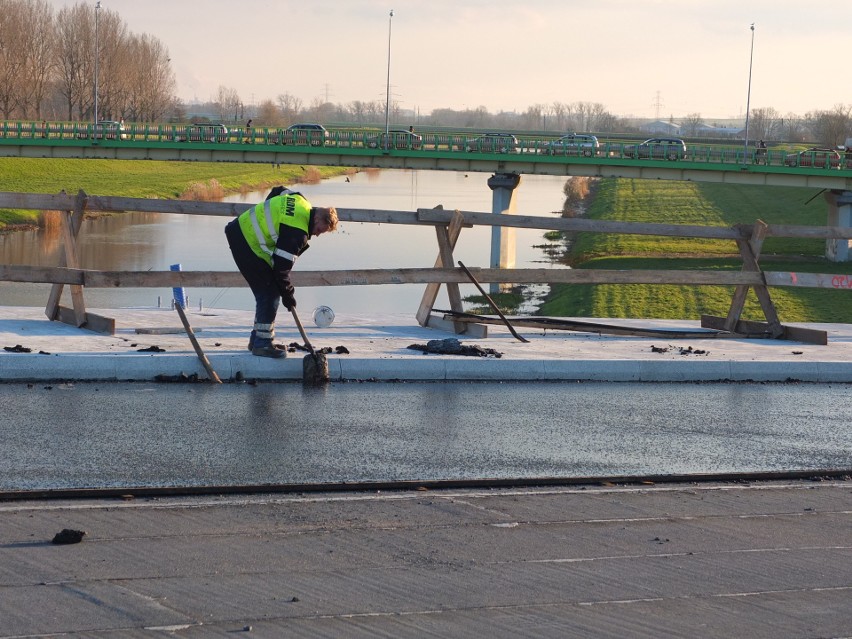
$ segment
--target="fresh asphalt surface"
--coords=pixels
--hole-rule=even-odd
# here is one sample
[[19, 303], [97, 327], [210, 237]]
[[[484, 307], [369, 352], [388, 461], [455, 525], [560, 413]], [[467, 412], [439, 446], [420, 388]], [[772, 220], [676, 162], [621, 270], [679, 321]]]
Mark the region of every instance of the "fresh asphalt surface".
[[[155, 383], [157, 376], [206, 375], [174, 311], [167, 309], [110, 309], [91, 312], [116, 318], [115, 335], [103, 335], [46, 319], [42, 308], [0, 306], [0, 403], [0, 489], [148, 486], [187, 486], [464, 479], [703, 474], [852, 468], [852, 430], [843, 401], [852, 380], [852, 325], [818, 325], [829, 333], [829, 346], [763, 339], [639, 337], [560, 331], [522, 330], [530, 342], [520, 343], [503, 326], [489, 326], [487, 338], [459, 336], [463, 343], [500, 353], [501, 358], [425, 354], [408, 346], [453, 336], [443, 331], [418, 326], [411, 317], [338, 317], [329, 329], [304, 322], [315, 348], [345, 346], [348, 352], [328, 355], [333, 383], [316, 387], [301, 384], [304, 351], [295, 350], [283, 361], [253, 356], [245, 348], [251, 312], [222, 310], [187, 312], [203, 349], [225, 383]], [[699, 331], [696, 322], [621, 320], [621, 325]], [[278, 341], [289, 345], [301, 340], [284, 315], [278, 327]]]
[[226, 384], [96, 383], [0, 384], [0, 490], [95, 487], [204, 486], [404, 481], [487, 478], [594, 477], [626, 475], [673, 475], [852, 468], [852, 428], [843, 399], [848, 385], [777, 383], [760, 384], [538, 383], [336, 383], [316, 388], [295, 383]]

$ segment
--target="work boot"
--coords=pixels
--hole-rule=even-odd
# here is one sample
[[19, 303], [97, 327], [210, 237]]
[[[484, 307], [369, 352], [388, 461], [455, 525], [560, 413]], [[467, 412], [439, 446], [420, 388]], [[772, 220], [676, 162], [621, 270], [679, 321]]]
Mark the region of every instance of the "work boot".
[[[249, 340], [248, 347], [249, 352], [255, 350], [255, 341], [252, 335]], [[273, 348], [283, 351], [287, 352], [287, 346], [282, 344], [273, 344]]]
[[[253, 351], [255, 347], [256, 331], [252, 330], [247, 347], [249, 351]], [[284, 351], [288, 350], [286, 346], [282, 344], [273, 344], [274, 348]]]
[[252, 355], [273, 358], [286, 358], [286, 350], [280, 349], [271, 344], [264, 346], [255, 346], [251, 351]]

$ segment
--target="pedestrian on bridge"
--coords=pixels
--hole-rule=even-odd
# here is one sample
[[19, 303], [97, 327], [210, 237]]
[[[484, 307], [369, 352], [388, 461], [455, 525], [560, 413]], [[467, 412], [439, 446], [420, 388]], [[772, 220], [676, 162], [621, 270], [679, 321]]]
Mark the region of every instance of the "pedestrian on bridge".
[[303, 195], [281, 186], [275, 186], [263, 202], [249, 209], [227, 224], [225, 232], [235, 263], [254, 294], [256, 305], [254, 323], [248, 346], [253, 355], [274, 358], [286, 357], [286, 349], [273, 344], [275, 320], [280, 301], [290, 311], [296, 308], [295, 290], [290, 280], [290, 273], [297, 258], [309, 247], [308, 239], [337, 229], [338, 220], [335, 208], [313, 207]]

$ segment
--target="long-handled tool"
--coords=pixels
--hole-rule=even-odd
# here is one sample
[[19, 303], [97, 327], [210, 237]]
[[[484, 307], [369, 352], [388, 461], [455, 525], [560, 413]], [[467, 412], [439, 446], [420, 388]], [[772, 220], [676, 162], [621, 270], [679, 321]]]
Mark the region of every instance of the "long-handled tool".
[[186, 333], [189, 338], [196, 353], [203, 366], [207, 372], [211, 381], [215, 383], [223, 383], [213, 368], [209, 360], [204, 353], [190, 325], [183, 308], [180, 302], [176, 301], [175, 306]]
[[477, 288], [487, 301], [491, 307], [499, 316], [514, 337], [520, 341], [526, 343], [530, 341], [518, 334], [509, 321], [482, 287], [476, 279], [463, 263], [459, 260], [458, 264], [464, 271], [471, 281]]
[[319, 353], [315, 351], [309, 340], [298, 316], [295, 308], [290, 308], [295, 323], [305, 344], [306, 349], [310, 352], [303, 359], [303, 382], [313, 384], [320, 384], [328, 382], [330, 379], [328, 363], [324, 353]]

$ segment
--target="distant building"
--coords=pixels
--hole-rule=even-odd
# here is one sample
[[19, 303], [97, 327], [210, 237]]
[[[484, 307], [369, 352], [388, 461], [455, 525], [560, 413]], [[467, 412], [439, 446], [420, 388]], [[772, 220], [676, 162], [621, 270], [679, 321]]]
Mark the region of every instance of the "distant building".
[[645, 132], [652, 134], [657, 134], [673, 136], [681, 134], [681, 127], [676, 123], [660, 120], [656, 120], [641, 125], [640, 129]]
[[697, 135], [701, 137], [709, 137], [718, 138], [731, 137], [729, 138], [743, 137], [743, 130], [738, 127], [723, 127], [707, 125], [700, 125], [697, 130]]

